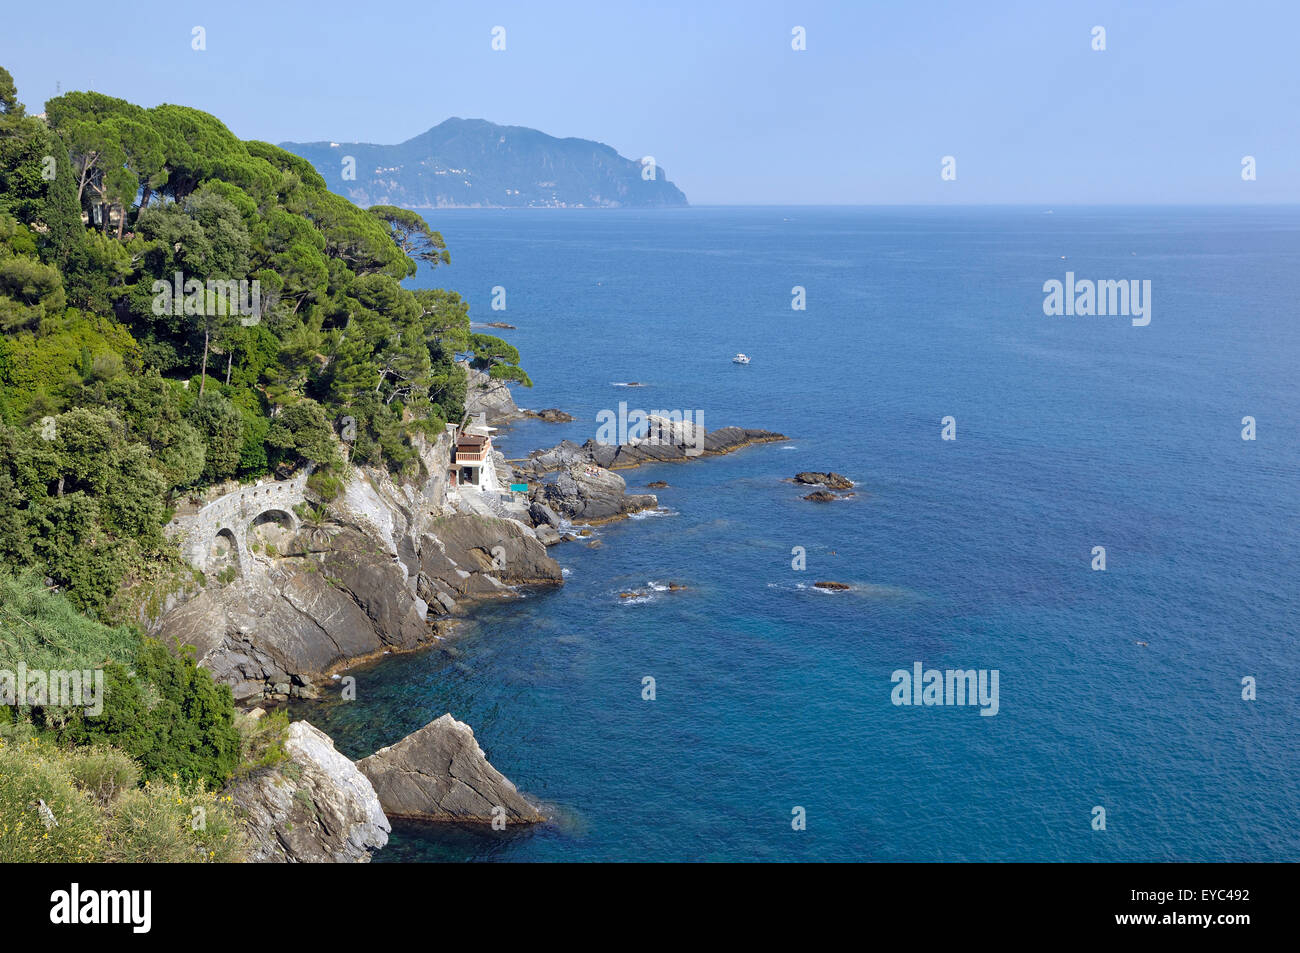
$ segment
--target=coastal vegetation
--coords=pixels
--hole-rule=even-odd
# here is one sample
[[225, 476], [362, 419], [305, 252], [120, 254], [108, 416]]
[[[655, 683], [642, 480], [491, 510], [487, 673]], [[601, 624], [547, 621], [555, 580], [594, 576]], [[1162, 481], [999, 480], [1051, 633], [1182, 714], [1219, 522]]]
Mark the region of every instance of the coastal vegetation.
[[177, 507], [211, 484], [312, 471], [307, 487], [322, 501], [338, 493], [350, 465], [365, 464], [409, 480], [423, 475], [413, 439], [463, 419], [467, 385], [464, 360], [498, 380], [530, 383], [514, 348], [492, 335], [471, 334], [467, 303], [452, 291], [402, 287], [419, 270], [451, 262], [443, 238], [415, 213], [389, 206], [365, 210], [331, 192], [309, 162], [268, 143], [239, 140], [214, 116], [179, 105], [144, 107], [94, 92], [71, 92], [48, 101], [42, 116], [29, 115], [8, 72], [0, 67], [0, 680], [38, 669], [94, 673], [103, 683], [101, 712], [29, 698], [0, 703], [0, 860], [234, 860], [245, 853], [227, 786], [285, 759], [286, 718], [238, 714], [231, 693], [180, 647], [145, 638], [133, 623], [166, 595], [215, 583], [188, 567], [163, 531]]
[[47, 102], [43, 119], [27, 115], [8, 72], [0, 72], [0, 564], [37, 567], [85, 611], [106, 614], [122, 584], [179, 568], [161, 536], [174, 498], [211, 483], [285, 474], [314, 463], [313, 486], [323, 497], [337, 491], [343, 459], [334, 428], [348, 418], [351, 462], [383, 467], [400, 476], [419, 476], [412, 435], [437, 432], [463, 415], [467, 381], [458, 357], [500, 380], [529, 383], [516, 350], [498, 337], [470, 332], [467, 304], [453, 291], [403, 288], [420, 264], [437, 268], [451, 261], [443, 239], [418, 214], [390, 206], [363, 210], [330, 191], [309, 162], [268, 143], [240, 141], [215, 117], [179, 105], [144, 107], [94, 92], [70, 92]]
[[235, 712], [229, 687], [217, 684], [185, 654], [172, 652], [125, 626], [110, 627], [85, 617], [62, 595], [48, 591], [36, 577], [0, 573], [0, 680], [10, 694], [31, 671], [99, 671], [103, 685], [84, 688], [83, 706], [96, 699], [103, 709], [91, 717], [80, 707], [53, 705], [54, 698], [6, 698], [0, 709], [0, 861], [224, 861], [238, 859], [244, 849], [231, 802], [219, 792], [232, 777], [275, 761], [287, 719], [263, 719], [260, 725]]

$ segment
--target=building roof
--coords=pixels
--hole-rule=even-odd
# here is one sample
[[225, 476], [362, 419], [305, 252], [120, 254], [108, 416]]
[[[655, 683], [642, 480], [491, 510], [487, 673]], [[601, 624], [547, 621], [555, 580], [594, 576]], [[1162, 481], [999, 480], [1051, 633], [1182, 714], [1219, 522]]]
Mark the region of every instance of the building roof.
[[470, 447], [476, 450], [488, 442], [489, 438], [485, 435], [471, 434], [466, 434], [459, 437], [456, 444], [458, 450], [463, 447]]

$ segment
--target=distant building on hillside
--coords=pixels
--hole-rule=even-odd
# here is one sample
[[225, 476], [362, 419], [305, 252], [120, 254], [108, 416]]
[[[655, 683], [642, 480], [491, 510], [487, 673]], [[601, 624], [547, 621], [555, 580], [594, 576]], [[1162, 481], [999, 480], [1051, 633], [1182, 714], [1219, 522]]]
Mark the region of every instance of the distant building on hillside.
[[456, 428], [454, 434], [454, 449], [450, 463], [449, 484], [453, 487], [498, 493], [500, 489], [493, 456], [492, 435], [497, 429], [487, 426], [482, 415], [475, 421], [462, 428]]

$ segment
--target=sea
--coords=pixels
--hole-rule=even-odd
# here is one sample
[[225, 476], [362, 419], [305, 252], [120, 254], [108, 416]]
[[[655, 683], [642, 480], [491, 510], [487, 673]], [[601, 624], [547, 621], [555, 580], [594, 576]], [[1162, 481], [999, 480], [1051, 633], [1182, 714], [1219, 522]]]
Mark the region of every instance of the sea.
[[[425, 213], [446, 240], [452, 261], [409, 282], [459, 291], [477, 322], [502, 322], [535, 386], [515, 389], [520, 406], [566, 410], [573, 423], [518, 422], [496, 439], [508, 457], [596, 434], [602, 413], [680, 409], [710, 429], [730, 425], [779, 431], [789, 439], [718, 457], [621, 471], [630, 492], [657, 492], [661, 507], [552, 548], [566, 583], [474, 609], [444, 647], [355, 668], [356, 697], [294, 707], [358, 759], [448, 712], [470, 725], [490, 761], [553, 818], [542, 826], [506, 830], [399, 822], [376, 861], [1205, 861], [1300, 859], [1300, 376], [1300, 209], [1207, 207], [699, 208], [665, 210], [461, 209]], [[1045, 313], [1046, 283], [1149, 280], [1148, 317]], [[788, 479], [800, 471], [838, 471], [856, 483], [852, 496], [816, 503]], [[947, 692], [946, 671], [997, 673], [996, 705]], [[918, 667], [942, 673], [934, 705], [901, 681]]]

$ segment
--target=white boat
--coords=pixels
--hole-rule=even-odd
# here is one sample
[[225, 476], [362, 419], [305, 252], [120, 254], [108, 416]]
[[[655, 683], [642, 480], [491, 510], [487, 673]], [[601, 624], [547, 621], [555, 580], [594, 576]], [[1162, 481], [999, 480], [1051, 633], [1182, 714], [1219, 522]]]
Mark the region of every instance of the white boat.
[[733, 363], [740, 364], [750, 364], [750, 358], [742, 353], [738, 353], [732, 360]]

